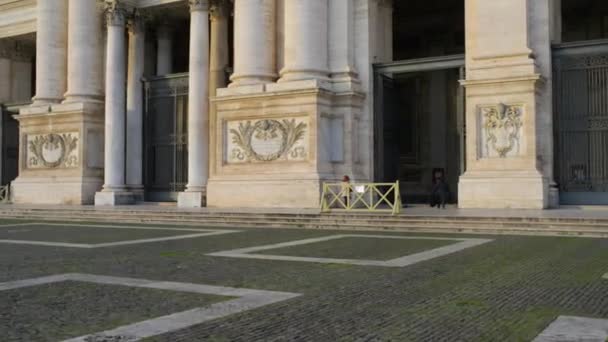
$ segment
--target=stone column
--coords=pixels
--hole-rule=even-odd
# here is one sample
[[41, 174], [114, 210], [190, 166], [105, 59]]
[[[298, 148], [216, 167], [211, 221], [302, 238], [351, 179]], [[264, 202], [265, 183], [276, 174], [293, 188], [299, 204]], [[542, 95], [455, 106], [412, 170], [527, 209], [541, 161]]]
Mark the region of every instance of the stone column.
[[191, 21], [190, 36], [189, 81], [188, 126], [188, 184], [185, 192], [178, 194], [178, 207], [200, 207], [205, 205], [206, 187], [208, 178], [209, 152], [209, 70], [209, 5], [208, 0], [190, 0]]
[[276, 78], [276, 29], [275, 25], [276, 17], [276, 0], [235, 0], [234, 37], [234, 73], [231, 78], [232, 86], [259, 84], [273, 82]]
[[127, 192], [125, 184], [125, 96], [126, 68], [125, 37], [125, 10], [119, 7], [115, 3], [107, 9], [107, 40], [106, 63], [105, 120], [104, 181], [103, 190], [95, 195], [95, 205], [110, 205], [127, 204], [132, 202], [132, 196]]
[[354, 50], [354, 15], [353, 0], [330, 0], [330, 11], [331, 19], [329, 22], [329, 37], [331, 44], [329, 44], [329, 56], [331, 75], [332, 79], [339, 81], [350, 81], [357, 78], [357, 72], [355, 71]]
[[327, 79], [328, 73], [328, 0], [285, 0], [285, 66], [281, 72], [281, 78], [278, 82], [312, 79]]
[[38, 1], [37, 8], [36, 69], [36, 94], [34, 98], [34, 105], [57, 103], [61, 101], [66, 90], [67, 56], [67, 44], [68, 0], [57, 0], [55, 1]]
[[103, 92], [102, 89], [102, 69], [101, 65], [102, 61], [101, 40], [101, 15], [98, 10], [97, 1], [69, 0], [68, 53], [67, 93], [65, 95], [65, 102], [101, 101]]
[[128, 24], [128, 58], [126, 114], [127, 128], [126, 171], [126, 182], [128, 190], [132, 193], [137, 201], [144, 201], [143, 184], [143, 102], [144, 104], [142, 79], [144, 75], [145, 39], [145, 30], [142, 18], [138, 17], [133, 17]]
[[210, 13], [211, 17], [210, 50], [210, 70], [209, 81], [210, 95], [215, 96], [216, 89], [223, 88], [227, 85], [226, 78], [226, 69], [229, 64], [228, 29], [228, 2], [221, 0], [212, 5]]
[[172, 37], [172, 29], [169, 25], [163, 24], [158, 28], [157, 33], [157, 70], [156, 74], [160, 76], [170, 74], [172, 71], [172, 44], [173, 46]]

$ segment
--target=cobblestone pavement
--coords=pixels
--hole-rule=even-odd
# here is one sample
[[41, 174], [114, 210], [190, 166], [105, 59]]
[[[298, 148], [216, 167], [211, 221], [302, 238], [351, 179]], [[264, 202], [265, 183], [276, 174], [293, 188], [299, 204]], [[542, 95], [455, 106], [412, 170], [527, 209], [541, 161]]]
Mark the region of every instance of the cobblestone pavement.
[[[468, 236], [490, 238], [494, 241], [455, 253], [402, 268], [397, 268], [212, 257], [206, 253], [326, 236], [346, 232], [268, 229], [243, 229], [240, 233], [99, 249], [0, 244], [0, 283], [64, 273], [81, 273], [298, 293], [302, 296], [151, 338], [146, 341], [403, 341], [531, 341], [560, 315], [608, 319], [608, 280], [601, 277], [608, 272], [608, 239], [507, 236]], [[83, 284], [70, 282], [35, 286], [28, 288], [0, 291], [0, 340], [4, 342], [48, 340], [94, 333], [108, 327], [211, 303], [221, 298], [109, 285]], [[396, 253], [400, 246], [386, 239], [347, 239], [334, 241], [336, 253], [362, 259], [394, 257], [420, 250], [420, 246], [402, 245], [404, 253]], [[313, 258], [332, 251], [328, 241], [322, 245], [295, 246], [292, 252], [302, 256], [304, 247], [309, 247]], [[41, 227], [26, 227], [31, 240], [47, 237], [53, 229]], [[132, 240], [131, 236], [122, 231], [108, 237], [111, 241]], [[468, 237], [464, 235], [438, 235], [417, 233], [416, 236]], [[82, 243], [95, 243], [99, 237], [92, 235], [90, 242], [84, 237]], [[57, 234], [71, 234], [60, 227]], [[404, 232], [385, 235], [408, 236]], [[437, 247], [422, 241], [422, 246]], [[141, 238], [142, 230], [137, 230], [137, 238]]]

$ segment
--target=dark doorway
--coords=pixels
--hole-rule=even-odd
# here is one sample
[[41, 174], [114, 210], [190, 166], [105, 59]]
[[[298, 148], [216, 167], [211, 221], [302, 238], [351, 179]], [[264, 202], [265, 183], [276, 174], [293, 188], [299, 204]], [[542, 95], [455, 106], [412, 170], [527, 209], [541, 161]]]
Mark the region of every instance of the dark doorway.
[[145, 196], [147, 201], [176, 201], [178, 193], [184, 191], [187, 181], [188, 162], [187, 134], [188, 74], [176, 74], [147, 80], [145, 84], [146, 93], [145, 100], [146, 105], [145, 116], [144, 152], [145, 166], [144, 176]]
[[392, 182], [399, 180], [402, 197], [406, 203], [427, 203], [429, 199], [435, 172], [440, 171], [444, 174], [451, 190], [450, 202], [457, 202], [457, 189], [459, 177], [464, 170], [464, 92], [459, 83], [462, 69], [454, 66], [464, 64], [464, 59], [458, 56], [441, 61], [421, 61], [417, 64], [402, 65], [402, 69], [410, 70], [394, 73], [386, 72], [392, 70], [398, 71], [398, 63], [383, 66], [379, 64], [376, 69], [375, 152], [375, 174], [377, 182]]
[[2, 159], [1, 164], [1, 185], [7, 185], [17, 177], [19, 168], [18, 166], [19, 140], [19, 122], [12, 117], [18, 113], [17, 111], [13, 111], [5, 107], [1, 107], [1, 131], [2, 135], [1, 140]]

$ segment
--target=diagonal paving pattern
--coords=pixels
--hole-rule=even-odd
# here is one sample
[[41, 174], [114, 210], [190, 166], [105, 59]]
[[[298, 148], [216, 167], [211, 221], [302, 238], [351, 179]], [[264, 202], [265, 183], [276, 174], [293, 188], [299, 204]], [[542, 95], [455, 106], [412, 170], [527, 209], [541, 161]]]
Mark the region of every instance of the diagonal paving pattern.
[[29, 240], [5, 239], [0, 239], [0, 243], [11, 244], [45, 246], [75, 248], [83, 248], [87, 249], [131, 245], [147, 243], [170, 241], [220, 235], [241, 232], [236, 230], [201, 229], [185, 228], [159, 227], [124, 226], [108, 225], [72, 224], [38, 223], [22, 223], [20, 224], [9, 224], [0, 226], [1, 227], [24, 226], [35, 226], [40, 225], [62, 227], [79, 227], [92, 228], [115, 229], [148, 230], [176, 231], [195, 232], [194, 234], [184, 234], [180, 235], [122, 241], [90, 244], [88, 243], [75, 243]]
[[554, 342], [573, 341], [596, 342], [604, 342], [608, 340], [608, 319], [598, 319], [570, 316], [560, 316], [553, 322], [537, 337], [532, 342]]
[[[492, 239], [470, 238], [446, 238], [422, 236], [398, 236], [378, 235], [356, 234], [338, 234], [317, 238], [305, 239], [281, 243], [217, 252], [206, 254], [210, 256], [272, 260], [294, 261], [323, 263], [344, 264], [367, 266], [396, 267], [403, 267], [450, 254], [493, 241]], [[455, 243], [445, 246], [385, 261], [376, 260], [342, 259], [275, 255], [259, 254], [253, 253], [256, 252], [328, 241], [338, 239], [352, 237], [360, 238], [391, 239], [432, 240], [455, 241]]]
[[39, 285], [68, 281], [77, 281], [109, 285], [118, 285], [154, 289], [187, 292], [239, 298], [213, 304], [207, 307], [201, 307], [136, 323], [97, 333], [65, 340], [65, 342], [85, 342], [98, 339], [119, 337], [119, 341], [134, 341], [182, 329], [211, 320], [301, 296], [297, 293], [259, 290], [206, 285], [200, 284], [148, 280], [144, 279], [105, 276], [73, 273], [56, 275], [9, 282], [0, 283], [0, 291], [10, 290]]

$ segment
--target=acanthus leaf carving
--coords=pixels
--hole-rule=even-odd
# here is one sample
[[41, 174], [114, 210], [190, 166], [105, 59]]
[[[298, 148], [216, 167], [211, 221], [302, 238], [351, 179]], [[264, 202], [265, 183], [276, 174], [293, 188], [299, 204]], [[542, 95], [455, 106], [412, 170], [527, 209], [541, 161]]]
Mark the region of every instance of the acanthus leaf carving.
[[228, 157], [229, 161], [238, 162], [248, 162], [252, 161], [267, 162], [284, 159], [302, 160], [306, 158], [306, 146], [297, 144], [304, 142], [307, 131], [307, 123], [291, 119], [273, 120], [275, 119], [263, 119], [265, 120], [239, 122], [237, 127], [229, 129], [232, 146], [229, 150], [230, 155]]
[[77, 167], [79, 162], [77, 154], [72, 153], [77, 151], [79, 142], [78, 133], [48, 133], [50, 134], [37, 135], [28, 137], [28, 149], [29, 155], [27, 159], [28, 167], [33, 168], [66, 168]]

